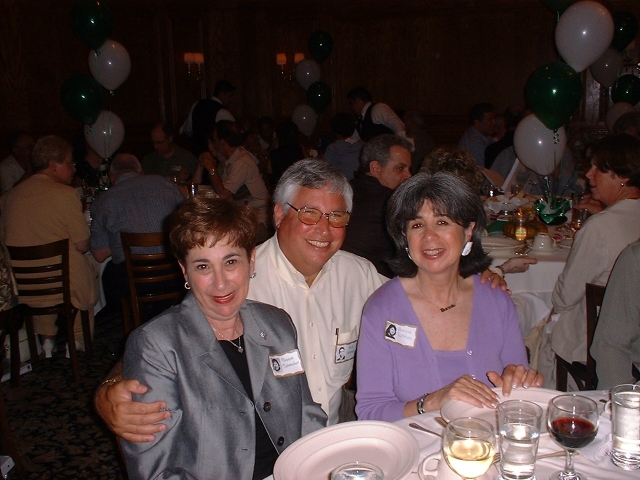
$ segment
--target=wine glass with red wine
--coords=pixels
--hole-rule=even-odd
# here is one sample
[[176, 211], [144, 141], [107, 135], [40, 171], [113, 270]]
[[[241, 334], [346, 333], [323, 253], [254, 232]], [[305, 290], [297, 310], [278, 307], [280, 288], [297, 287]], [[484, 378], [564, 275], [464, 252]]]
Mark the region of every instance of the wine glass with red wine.
[[550, 402], [547, 415], [549, 432], [554, 441], [566, 450], [566, 459], [564, 471], [558, 471], [551, 475], [550, 480], [584, 480], [584, 477], [575, 472], [573, 464], [573, 454], [575, 450], [591, 443], [596, 436], [598, 428], [598, 413], [597, 404], [591, 399], [575, 394], [568, 394], [555, 397]]

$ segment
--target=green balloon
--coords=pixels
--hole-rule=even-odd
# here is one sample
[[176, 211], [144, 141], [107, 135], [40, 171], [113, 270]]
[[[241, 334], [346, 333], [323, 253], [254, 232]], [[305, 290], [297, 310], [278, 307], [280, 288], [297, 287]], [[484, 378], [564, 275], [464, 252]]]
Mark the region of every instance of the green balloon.
[[618, 78], [612, 88], [611, 95], [612, 100], [614, 103], [621, 102], [626, 102], [634, 106], [640, 102], [640, 79], [634, 75], [628, 74]]
[[316, 31], [309, 36], [308, 43], [308, 47], [309, 51], [313, 57], [318, 63], [322, 63], [331, 53], [333, 49], [333, 40], [330, 34], [325, 31]]
[[94, 78], [88, 75], [74, 75], [63, 84], [61, 91], [61, 102], [67, 112], [73, 117], [88, 125], [92, 125], [95, 122], [101, 111], [104, 103], [102, 88]]
[[88, 47], [95, 50], [102, 46], [107, 39], [112, 34], [113, 28], [113, 14], [106, 4], [104, 0], [75, 0], [70, 14], [71, 18], [71, 27], [74, 34]]
[[330, 87], [325, 82], [317, 81], [310, 85], [307, 90], [307, 101], [316, 113], [320, 114], [325, 111], [331, 102], [332, 96]]
[[620, 11], [622, 12], [617, 12], [612, 15], [614, 22], [614, 36], [610, 46], [620, 52], [621, 52], [634, 40], [638, 33], [638, 21], [633, 13], [626, 11]]
[[566, 122], [579, 106], [582, 94], [582, 85], [579, 74], [565, 63], [553, 62], [537, 68], [530, 76], [525, 87], [525, 98], [528, 106], [545, 126], [552, 130], [558, 129]]
[[545, 4], [555, 12], [561, 14], [565, 10], [572, 4], [574, 0], [542, 0]]

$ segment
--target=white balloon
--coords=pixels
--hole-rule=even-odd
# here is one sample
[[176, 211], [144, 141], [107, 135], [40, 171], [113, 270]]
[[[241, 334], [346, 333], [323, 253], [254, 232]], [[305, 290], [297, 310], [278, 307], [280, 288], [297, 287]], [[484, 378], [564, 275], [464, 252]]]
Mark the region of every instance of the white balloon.
[[605, 88], [611, 87], [614, 83], [623, 67], [622, 55], [614, 49], [608, 48], [603, 55], [590, 66], [590, 71], [594, 79], [600, 83]]
[[605, 119], [605, 123], [608, 130], [612, 133], [614, 133], [614, 126], [617, 121], [623, 114], [636, 111], [634, 107], [630, 103], [624, 102], [617, 102], [612, 105], [607, 112]]
[[317, 119], [317, 115], [315, 111], [308, 105], [299, 105], [295, 107], [292, 116], [292, 120], [298, 127], [301, 132], [308, 137], [310, 137], [314, 130], [316, 126]]
[[297, 64], [295, 71], [297, 82], [306, 90], [312, 84], [320, 80], [321, 73], [318, 65], [316, 61], [311, 59], [306, 59]]
[[84, 135], [87, 142], [95, 152], [104, 158], [109, 158], [121, 145], [124, 139], [125, 132], [123, 123], [117, 115], [110, 111], [103, 110], [93, 125], [85, 125], [84, 130]]
[[91, 73], [94, 77], [102, 86], [111, 91], [115, 90], [128, 78], [131, 67], [131, 63], [129, 55], [127, 51], [121, 44], [116, 41], [108, 38], [105, 43], [97, 50], [92, 50], [89, 55], [89, 66]]
[[518, 125], [514, 134], [514, 149], [519, 159], [526, 167], [543, 176], [551, 174], [563, 156], [567, 141], [564, 127], [559, 128], [557, 132], [557, 144], [554, 138], [554, 131], [549, 129], [533, 114], [524, 118]]
[[562, 15], [557, 24], [555, 34], [555, 42], [561, 57], [577, 72], [581, 72], [602, 56], [610, 45], [614, 35], [614, 23], [611, 15], [605, 7], [597, 2], [588, 0], [576, 3], [569, 7]]

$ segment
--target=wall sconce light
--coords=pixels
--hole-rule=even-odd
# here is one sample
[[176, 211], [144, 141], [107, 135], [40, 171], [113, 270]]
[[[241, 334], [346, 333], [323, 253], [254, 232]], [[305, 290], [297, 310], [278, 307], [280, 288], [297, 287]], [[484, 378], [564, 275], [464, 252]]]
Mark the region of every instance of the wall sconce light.
[[305, 57], [304, 53], [299, 52], [294, 54], [294, 63], [297, 64], [304, 60], [305, 58]]
[[197, 74], [195, 76], [195, 80], [200, 80], [202, 72], [202, 66], [204, 63], [204, 57], [203, 53], [195, 52], [184, 53], [183, 59], [185, 64], [187, 64], [187, 71], [188, 75], [192, 74], [191, 68], [192, 64], [196, 64], [198, 68]]
[[285, 53], [277, 53], [276, 56], [276, 64], [281, 67], [282, 72], [284, 75], [284, 66], [285, 66], [287, 62], [287, 58]]

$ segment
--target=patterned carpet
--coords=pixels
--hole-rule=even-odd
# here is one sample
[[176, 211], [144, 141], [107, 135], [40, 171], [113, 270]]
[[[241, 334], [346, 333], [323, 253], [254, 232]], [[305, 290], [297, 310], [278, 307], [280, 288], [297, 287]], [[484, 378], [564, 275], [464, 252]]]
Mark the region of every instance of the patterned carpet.
[[[22, 376], [19, 387], [11, 389], [7, 381], [1, 387], [8, 413], [9, 424], [28, 473], [25, 478], [31, 480], [68, 479], [82, 479], [111, 480], [126, 479], [126, 474], [117, 447], [114, 435], [107, 429], [94, 411], [92, 398], [94, 391], [119, 357], [123, 348], [123, 333], [121, 316], [102, 311], [96, 318], [93, 355], [89, 360], [80, 352], [82, 380], [78, 385], [73, 382], [70, 363], [64, 356], [64, 343], [58, 343], [62, 350], [51, 359], [42, 360], [33, 367], [33, 371]], [[12, 478], [18, 478], [14, 469]]]

